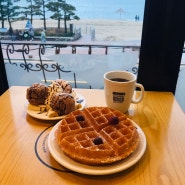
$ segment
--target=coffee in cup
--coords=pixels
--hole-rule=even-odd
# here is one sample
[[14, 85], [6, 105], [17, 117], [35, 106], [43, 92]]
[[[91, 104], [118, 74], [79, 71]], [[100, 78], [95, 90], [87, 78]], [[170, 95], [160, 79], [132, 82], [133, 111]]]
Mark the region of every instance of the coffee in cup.
[[[144, 88], [142, 84], [136, 83], [136, 76], [132, 73], [125, 71], [111, 71], [104, 74], [104, 86], [105, 98], [107, 106], [111, 108], [116, 109], [124, 113], [128, 111], [129, 108], [131, 103], [138, 103], [142, 101], [144, 94]], [[136, 88], [139, 88], [140, 90], [139, 97], [136, 98], [134, 93]]]

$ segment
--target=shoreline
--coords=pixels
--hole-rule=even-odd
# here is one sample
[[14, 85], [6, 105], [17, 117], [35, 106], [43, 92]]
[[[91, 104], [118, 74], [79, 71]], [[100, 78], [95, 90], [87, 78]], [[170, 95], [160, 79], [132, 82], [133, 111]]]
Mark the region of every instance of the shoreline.
[[[73, 24], [73, 28], [80, 28], [82, 36], [85, 35], [89, 34], [90, 35], [92, 29], [94, 29], [95, 33], [95, 40], [98, 41], [120, 41], [137, 40], [141, 40], [142, 28], [142, 26], [143, 22], [141, 21], [135, 22], [137, 21], [126, 20], [122, 20], [92, 19], [84, 19], [80, 20], [76, 20], [68, 21], [67, 24], [68, 28], [70, 24]], [[13, 22], [12, 24], [13, 30], [18, 29], [22, 29], [24, 30], [27, 20], [23, 20], [25, 21], [21, 21]], [[35, 19], [33, 21], [33, 28], [43, 28], [43, 20]], [[48, 19], [47, 18], [46, 24], [48, 28], [51, 27], [57, 27], [57, 24], [58, 25], [56, 20]], [[61, 21], [61, 27], [65, 27], [63, 25], [63, 21]], [[5, 26], [5, 27], [9, 27], [6, 21]]]

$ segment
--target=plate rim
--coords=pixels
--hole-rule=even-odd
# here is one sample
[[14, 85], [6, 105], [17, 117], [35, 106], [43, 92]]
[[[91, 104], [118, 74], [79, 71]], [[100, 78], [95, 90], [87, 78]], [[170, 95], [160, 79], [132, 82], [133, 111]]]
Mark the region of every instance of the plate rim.
[[[55, 117], [49, 117], [51, 118], [47, 117], [43, 117], [45, 118], [38, 116], [41, 114], [34, 114], [31, 112], [37, 112], [33, 110], [28, 110], [28, 106], [29, 104], [28, 100], [26, 100], [25, 105], [25, 107], [27, 114], [34, 118], [42, 120], [50, 120], [48, 121], [52, 120], [50, 121], [55, 120], [60, 120], [66, 116], [66, 115], [59, 116]], [[80, 93], [75, 92], [78, 97], [83, 99], [82, 106], [79, 110], [83, 110], [85, 107], [87, 103], [85, 97]]]
[[[145, 152], [147, 143], [146, 141], [146, 137], [144, 133], [140, 127], [132, 120], [130, 119], [134, 125], [137, 129], [139, 134], [140, 140], [141, 141], [138, 148], [129, 156], [127, 158], [117, 162], [111, 164], [99, 166], [93, 166], [82, 164], [76, 161], [75, 161], [63, 153], [62, 151], [54, 140], [54, 135], [55, 131], [60, 123], [60, 121], [55, 125], [54, 126], [50, 132], [48, 138], [48, 147], [49, 151], [52, 156], [59, 164], [68, 169], [82, 174], [91, 175], [105, 175], [117, 173], [121, 171], [123, 171], [129, 168], [134, 165], [141, 159]], [[123, 164], [129, 160], [130, 160], [132, 161], [128, 164]], [[136, 158], [133, 158], [133, 155], [136, 154], [137, 152], [137, 154]], [[59, 152], [57, 150], [58, 148]]]

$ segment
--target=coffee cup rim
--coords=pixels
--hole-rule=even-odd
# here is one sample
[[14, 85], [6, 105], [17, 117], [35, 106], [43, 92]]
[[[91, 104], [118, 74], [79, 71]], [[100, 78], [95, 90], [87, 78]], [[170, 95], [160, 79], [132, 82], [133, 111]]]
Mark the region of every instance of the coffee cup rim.
[[[104, 79], [105, 79], [112, 82], [117, 83], [127, 83], [131, 82], [136, 81], [136, 77], [133, 73], [126, 71], [120, 71], [122, 70], [118, 71], [119, 70], [115, 71], [109, 71], [104, 74]], [[120, 78], [116, 76], [111, 76], [113, 77], [109, 76], [111, 77], [107, 77], [107, 75], [115, 73], [124, 73], [128, 75], [132, 76], [132, 79], [129, 79], [125, 77], [120, 77], [123, 78], [124, 78], [128, 80], [129, 81], [124, 82], [112, 81], [111, 78]]]

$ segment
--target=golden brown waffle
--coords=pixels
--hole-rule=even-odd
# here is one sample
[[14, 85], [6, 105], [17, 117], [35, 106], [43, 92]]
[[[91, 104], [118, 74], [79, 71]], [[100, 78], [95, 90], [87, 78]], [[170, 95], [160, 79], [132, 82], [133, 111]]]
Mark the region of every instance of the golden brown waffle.
[[77, 110], [71, 113], [64, 118], [59, 126], [55, 133], [56, 140], [58, 144], [64, 153], [76, 161], [86, 164], [91, 165], [99, 165], [111, 163], [121, 160], [125, 158], [135, 151], [139, 144], [139, 136], [137, 130], [137, 128], [133, 125], [132, 121], [127, 118], [126, 115], [116, 110], [111, 109], [106, 107], [90, 107], [83, 110]]

